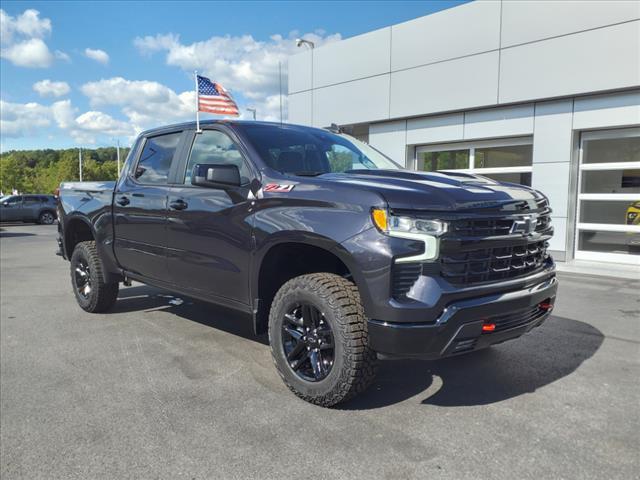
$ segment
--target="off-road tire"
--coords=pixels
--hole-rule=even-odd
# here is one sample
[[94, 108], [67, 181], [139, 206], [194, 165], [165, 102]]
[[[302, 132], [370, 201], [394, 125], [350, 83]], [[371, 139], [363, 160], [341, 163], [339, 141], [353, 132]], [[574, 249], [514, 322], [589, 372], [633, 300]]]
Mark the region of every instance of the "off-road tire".
[[[304, 400], [323, 407], [331, 407], [350, 399], [367, 389], [375, 377], [377, 369], [377, 354], [370, 348], [366, 319], [357, 287], [351, 282], [337, 275], [328, 273], [316, 273], [299, 276], [285, 283], [276, 294], [271, 307], [269, 322], [269, 336], [273, 360], [278, 371], [284, 382], [292, 392]], [[322, 380], [314, 382], [301, 379], [293, 370], [286, 359], [281, 332], [285, 313], [295, 304], [301, 301], [311, 303], [322, 312], [332, 331], [334, 340], [334, 354], [333, 365], [327, 377]]]
[[38, 224], [46, 225], [50, 225], [54, 224], [56, 219], [56, 215], [50, 211], [45, 211], [41, 212], [38, 218]]
[[[116, 282], [110, 283], [105, 282], [102, 266], [94, 241], [85, 241], [77, 244], [74, 249], [70, 263], [71, 282], [76, 299], [80, 307], [84, 310], [91, 313], [98, 313], [107, 311], [113, 306], [117, 299], [120, 284]], [[81, 262], [83, 262], [88, 266], [91, 285], [90, 292], [85, 297], [80, 293], [76, 278], [76, 270]]]

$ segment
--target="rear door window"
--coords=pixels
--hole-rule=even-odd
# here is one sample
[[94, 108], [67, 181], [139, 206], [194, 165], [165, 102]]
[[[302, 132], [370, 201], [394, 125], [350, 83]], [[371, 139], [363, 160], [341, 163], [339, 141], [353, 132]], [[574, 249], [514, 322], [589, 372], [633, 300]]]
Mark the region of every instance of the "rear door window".
[[25, 196], [24, 199], [24, 205], [27, 206], [32, 206], [41, 203], [41, 201], [40, 197], [34, 196]]
[[134, 171], [134, 177], [138, 182], [146, 184], [166, 184], [168, 179], [170, 169], [173, 158], [181, 138], [182, 132], [173, 133], [147, 138], [142, 152]]

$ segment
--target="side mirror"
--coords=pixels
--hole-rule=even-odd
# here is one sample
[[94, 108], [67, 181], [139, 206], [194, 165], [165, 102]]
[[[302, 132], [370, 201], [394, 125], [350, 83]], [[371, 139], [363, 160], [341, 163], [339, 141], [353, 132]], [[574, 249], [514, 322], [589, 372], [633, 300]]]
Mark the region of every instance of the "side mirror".
[[196, 164], [193, 169], [191, 179], [192, 185], [213, 188], [221, 188], [233, 186], [241, 186], [240, 172], [238, 166], [231, 164]]

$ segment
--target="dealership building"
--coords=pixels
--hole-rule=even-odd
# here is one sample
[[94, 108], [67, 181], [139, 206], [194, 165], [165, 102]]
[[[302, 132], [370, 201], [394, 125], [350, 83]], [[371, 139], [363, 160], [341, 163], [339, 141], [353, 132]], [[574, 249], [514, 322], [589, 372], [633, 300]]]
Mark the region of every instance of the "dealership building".
[[548, 247], [558, 261], [587, 260], [640, 266], [640, 207], [640, 170], [640, 2], [632, 1], [477, 1], [316, 48], [303, 44], [300, 52], [289, 59], [289, 122], [324, 127], [336, 124], [411, 169], [427, 171], [454, 169], [481, 174], [498, 180], [527, 184], [550, 197], [556, 234]]

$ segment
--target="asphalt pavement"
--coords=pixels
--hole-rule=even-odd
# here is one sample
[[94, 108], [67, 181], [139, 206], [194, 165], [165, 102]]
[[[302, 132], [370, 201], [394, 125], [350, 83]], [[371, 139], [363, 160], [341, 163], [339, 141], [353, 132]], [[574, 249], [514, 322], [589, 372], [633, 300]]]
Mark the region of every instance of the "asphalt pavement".
[[520, 339], [465, 356], [435, 361], [411, 360], [383, 360], [377, 380], [369, 391], [337, 409], [324, 409], [303, 402], [288, 391], [273, 368], [266, 338], [252, 336], [250, 321], [239, 314], [139, 284], [123, 289], [112, 313], [95, 315], [83, 312], [76, 304], [70, 285], [68, 264], [54, 254], [56, 226], [2, 225], [0, 232], [0, 475], [1, 479], [335, 479], [627, 479], [640, 478], [640, 281], [561, 274], [557, 306], [548, 322]]

